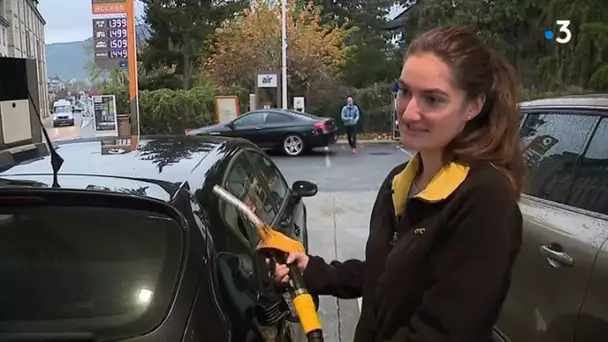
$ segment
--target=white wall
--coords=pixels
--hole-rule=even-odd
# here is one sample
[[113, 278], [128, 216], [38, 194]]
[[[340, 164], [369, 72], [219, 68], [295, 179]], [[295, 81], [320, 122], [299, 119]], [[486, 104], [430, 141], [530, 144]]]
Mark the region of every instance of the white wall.
[[4, 2], [4, 17], [9, 21], [10, 25], [7, 29], [7, 53], [9, 57], [37, 59], [38, 85], [40, 97], [40, 104], [41, 114], [45, 117], [49, 115], [48, 92], [47, 85], [46, 58], [44, 34], [44, 20], [35, 5], [31, 1], [25, 0], [0, 0], [0, 4]]

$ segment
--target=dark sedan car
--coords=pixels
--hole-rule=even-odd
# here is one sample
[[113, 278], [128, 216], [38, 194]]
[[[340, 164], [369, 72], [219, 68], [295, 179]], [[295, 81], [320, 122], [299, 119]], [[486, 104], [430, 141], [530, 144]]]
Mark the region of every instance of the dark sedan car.
[[275, 109], [264, 109], [246, 113], [229, 122], [200, 128], [188, 131], [188, 135], [200, 135], [205, 134], [244, 138], [264, 149], [277, 149], [290, 156], [298, 156], [314, 148], [327, 146], [336, 142], [337, 138], [337, 127], [333, 119], [311, 115], [293, 110]]
[[213, 137], [182, 136], [178, 137], [150, 137], [79, 141], [61, 144], [56, 152], [66, 161], [54, 178], [46, 145], [4, 158], [0, 167], [0, 285], [0, 341], [261, 341], [298, 341], [305, 338], [280, 287], [269, 279], [264, 257], [254, 250], [259, 240], [252, 227], [228, 204], [213, 194], [212, 187], [219, 184], [251, 206], [261, 219], [291, 237], [307, 243], [306, 210], [301, 198], [316, 194], [316, 184], [302, 181], [289, 188], [281, 173], [270, 159], [254, 145], [244, 140]]

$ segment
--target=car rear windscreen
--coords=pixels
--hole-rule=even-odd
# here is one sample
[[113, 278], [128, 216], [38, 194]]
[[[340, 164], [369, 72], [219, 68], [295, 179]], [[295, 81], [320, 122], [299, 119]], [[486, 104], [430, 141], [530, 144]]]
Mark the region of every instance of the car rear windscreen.
[[0, 207], [0, 333], [88, 332], [100, 337], [137, 335], [152, 329], [161, 322], [169, 310], [177, 280], [183, 251], [183, 232], [179, 224], [171, 218], [152, 212], [124, 209], [88, 207]]

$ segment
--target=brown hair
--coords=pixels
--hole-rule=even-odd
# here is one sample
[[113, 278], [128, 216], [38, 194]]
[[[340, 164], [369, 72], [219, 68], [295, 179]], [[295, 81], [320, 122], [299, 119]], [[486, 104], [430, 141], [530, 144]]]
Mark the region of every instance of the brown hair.
[[416, 38], [409, 47], [409, 54], [431, 53], [444, 61], [451, 69], [458, 87], [466, 92], [469, 100], [485, 94], [486, 101], [479, 115], [468, 122], [462, 132], [452, 140], [446, 148], [446, 160], [483, 161], [490, 162], [507, 176], [517, 194], [521, 194], [523, 186], [524, 170], [521, 144], [518, 130], [519, 124], [519, 112], [517, 104], [517, 82], [514, 70], [506, 60], [494, 54], [474, 32], [465, 27], [440, 27], [429, 31]]

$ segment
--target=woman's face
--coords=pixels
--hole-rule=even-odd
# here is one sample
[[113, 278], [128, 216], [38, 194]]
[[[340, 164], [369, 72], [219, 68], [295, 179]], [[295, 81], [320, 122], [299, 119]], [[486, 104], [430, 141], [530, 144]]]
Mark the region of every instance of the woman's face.
[[466, 123], [479, 113], [483, 105], [484, 99], [468, 100], [464, 91], [458, 88], [449, 67], [440, 59], [431, 54], [410, 55], [404, 64], [400, 77], [400, 89], [395, 104], [402, 144], [407, 148], [417, 151], [442, 151], [447, 144], [462, 131]]

